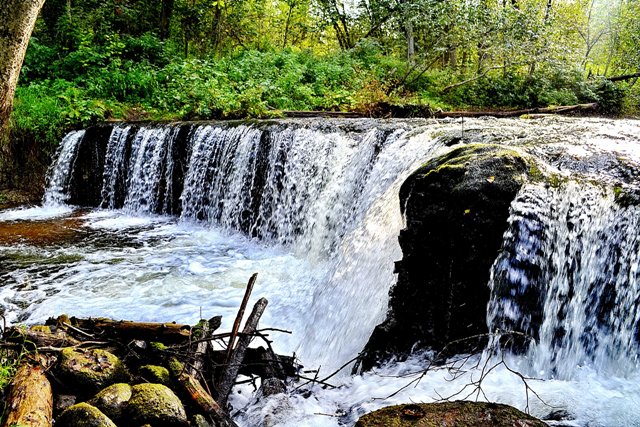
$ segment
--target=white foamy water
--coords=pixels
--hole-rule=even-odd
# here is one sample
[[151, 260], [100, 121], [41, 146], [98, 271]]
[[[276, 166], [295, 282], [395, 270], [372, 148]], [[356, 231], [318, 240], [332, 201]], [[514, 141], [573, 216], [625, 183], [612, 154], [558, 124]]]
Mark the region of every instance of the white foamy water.
[[85, 130], [79, 131], [72, 131], [62, 140], [54, 163], [51, 167], [48, 174], [48, 184], [43, 199], [43, 203], [50, 206], [55, 205], [62, 205], [67, 199], [71, 174], [73, 169], [72, 165], [75, 160], [80, 142], [85, 134]]
[[[186, 157], [177, 164], [171, 155], [180, 148], [177, 128], [116, 126], [107, 145], [102, 191], [104, 209], [82, 215], [78, 239], [47, 245], [0, 246], [0, 305], [8, 322], [38, 322], [63, 312], [78, 316], [104, 316], [134, 320], [196, 322], [200, 317], [223, 316], [223, 328], [229, 329], [251, 273], [259, 272], [251, 303], [263, 296], [270, 301], [261, 325], [290, 330], [292, 335], [271, 333], [278, 352], [295, 352], [309, 370], [321, 366], [320, 379], [360, 352], [374, 326], [384, 318], [389, 288], [394, 283], [393, 262], [402, 257], [396, 240], [401, 226], [398, 187], [415, 168], [446, 148], [443, 143], [462, 136], [465, 142], [502, 143], [542, 158], [561, 181], [572, 175], [601, 183], [586, 190], [563, 185], [551, 188], [526, 187], [514, 204], [505, 246], [521, 257], [522, 264], [496, 261], [494, 276], [508, 277], [511, 288], [523, 291], [528, 283], [549, 286], [539, 302], [539, 344], [521, 356], [509, 356], [509, 366], [544, 380], [529, 383], [546, 404], [529, 395], [529, 410], [539, 418], [559, 409], [568, 411], [575, 426], [639, 426], [640, 384], [631, 335], [637, 318], [635, 294], [637, 264], [636, 215], [634, 209], [622, 209], [614, 202], [612, 189], [633, 187], [634, 175], [618, 164], [640, 164], [640, 124], [632, 121], [587, 120], [550, 118], [539, 121], [501, 120], [465, 120], [464, 136], [460, 121], [283, 121], [257, 125], [194, 125], [187, 134]], [[480, 373], [468, 365], [466, 373], [453, 382], [442, 369], [428, 373], [417, 385], [387, 398], [412, 379], [396, 376], [421, 369], [426, 363], [418, 357], [353, 378], [345, 372], [329, 380], [337, 389], [314, 388], [311, 398], [300, 392], [257, 401], [246, 390], [232, 398], [238, 422], [245, 426], [261, 425], [264, 419], [278, 426], [351, 426], [362, 413], [393, 403], [427, 402], [455, 394]], [[482, 387], [487, 399], [527, 408], [526, 393], [520, 378], [499, 366], [485, 380]], [[600, 316], [605, 329], [584, 328], [596, 314], [585, 311], [593, 282], [604, 280], [617, 291], [613, 309]], [[492, 322], [503, 321], [531, 333], [532, 317], [524, 311], [518, 298], [495, 298]], [[45, 208], [0, 212], [0, 221], [37, 221], [65, 214], [47, 197]], [[55, 186], [62, 199], [74, 163], [73, 156], [61, 156]], [[181, 217], [170, 216], [173, 197], [181, 209]], [[60, 152], [77, 150], [70, 135]], [[524, 266], [537, 266], [545, 274], [533, 275]], [[177, 168], [184, 171], [184, 185], [174, 178]], [[565, 330], [564, 341], [556, 339], [558, 329]], [[560, 321], [552, 314], [564, 310]], [[579, 269], [570, 263], [580, 257]]]

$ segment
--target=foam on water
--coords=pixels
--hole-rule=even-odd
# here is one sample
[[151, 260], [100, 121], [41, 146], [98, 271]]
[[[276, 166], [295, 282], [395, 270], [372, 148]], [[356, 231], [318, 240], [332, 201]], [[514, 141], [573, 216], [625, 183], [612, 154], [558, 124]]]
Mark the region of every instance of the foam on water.
[[41, 206], [26, 208], [11, 209], [2, 211], [0, 211], [0, 221], [35, 221], [62, 217], [70, 214], [73, 210], [73, 208], [66, 205], [44, 205], [46, 206]]

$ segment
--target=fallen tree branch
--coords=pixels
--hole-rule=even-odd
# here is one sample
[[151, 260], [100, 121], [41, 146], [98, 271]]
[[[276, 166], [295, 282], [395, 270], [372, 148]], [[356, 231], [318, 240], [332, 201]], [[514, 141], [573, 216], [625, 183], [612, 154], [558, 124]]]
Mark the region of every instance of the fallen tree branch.
[[598, 103], [590, 103], [588, 104], [580, 104], [568, 106], [523, 109], [519, 110], [503, 111], [463, 111], [437, 112], [435, 115], [436, 118], [450, 118], [473, 117], [481, 117], [488, 116], [504, 118], [511, 117], [518, 117], [527, 114], [564, 114], [579, 111], [596, 111], [598, 107]]
[[640, 78], [640, 72], [637, 72], [637, 73], [625, 75], [616, 76], [607, 78], [606, 79], [613, 82], [629, 80], [636, 78]]
[[254, 273], [249, 280], [244, 296], [232, 328], [231, 335], [229, 341], [227, 355], [227, 362], [230, 361], [233, 350], [236, 337], [239, 330], [242, 319], [251, 294], [255, 283], [257, 278], [257, 273]]
[[23, 426], [36, 427], [49, 427], [52, 425], [53, 407], [53, 398], [51, 385], [41, 367], [34, 367], [25, 363], [18, 370], [12, 382], [10, 392], [6, 401], [7, 413], [4, 420], [3, 427]]
[[140, 339], [150, 341], [156, 341], [168, 343], [173, 343], [186, 341], [191, 335], [189, 325], [178, 324], [174, 323], [155, 323], [149, 322], [119, 321], [106, 318], [98, 318], [80, 319], [72, 318], [72, 323], [77, 327], [87, 330], [98, 331], [103, 334], [108, 335], [112, 335], [123, 339], [130, 340]]
[[244, 335], [238, 341], [237, 347], [234, 349], [229, 362], [229, 366], [224, 371], [217, 387], [218, 394], [217, 399], [221, 406], [225, 407], [229, 395], [233, 387], [246, 351], [253, 337], [253, 334], [257, 328], [258, 323], [268, 303], [265, 298], [261, 298], [256, 303], [251, 313], [248, 318], [243, 331]]

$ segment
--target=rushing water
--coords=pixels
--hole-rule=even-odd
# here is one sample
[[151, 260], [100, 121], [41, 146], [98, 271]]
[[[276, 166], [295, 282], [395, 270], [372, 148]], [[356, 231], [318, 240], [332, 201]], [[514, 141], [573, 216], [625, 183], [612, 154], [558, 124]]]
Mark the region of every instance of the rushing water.
[[[637, 278], [639, 247], [636, 231], [640, 210], [614, 202], [614, 189], [633, 187], [640, 162], [640, 124], [632, 122], [548, 118], [541, 121], [497, 120], [451, 121], [286, 121], [250, 124], [198, 124], [186, 129], [178, 125], [152, 127], [114, 126], [106, 146], [101, 195], [103, 209], [74, 210], [64, 206], [82, 132], [67, 135], [51, 172], [43, 207], [0, 212], [0, 303], [7, 322], [36, 322], [64, 312], [74, 315], [195, 323], [199, 318], [222, 314], [229, 329], [251, 273], [260, 273], [253, 298], [266, 297], [270, 302], [261, 324], [290, 330], [294, 333], [275, 337], [276, 351], [296, 353], [308, 368], [320, 368], [320, 379], [357, 354], [385, 312], [388, 289], [394, 281], [393, 262], [401, 257], [396, 238], [402, 225], [397, 198], [399, 186], [414, 169], [454, 141], [509, 144], [540, 159], [558, 178], [555, 186], [525, 185], [514, 203], [502, 250], [493, 267], [491, 285], [494, 290], [488, 321], [491, 327], [520, 330], [534, 335], [538, 341], [520, 356], [510, 356], [483, 380], [481, 397], [526, 408], [527, 395], [521, 379], [505, 366], [546, 381], [529, 381], [544, 403], [529, 392], [529, 410], [541, 417], [559, 409], [569, 412], [567, 425], [640, 426], [640, 375], [637, 364]], [[256, 402], [246, 389], [232, 398], [239, 422], [253, 427], [265, 419], [277, 425], [308, 426], [351, 425], [363, 412], [393, 403], [436, 400], [447, 396], [466, 397], [471, 390], [464, 387], [480, 375], [474, 365], [490, 352], [465, 360], [464, 374], [452, 381], [447, 370], [432, 370], [417, 384], [389, 398], [423, 367], [425, 354], [362, 376], [333, 378], [338, 389], [315, 389], [312, 397], [297, 393]], [[598, 185], [572, 183], [569, 177]], [[533, 309], [522, 302], [534, 300]]]

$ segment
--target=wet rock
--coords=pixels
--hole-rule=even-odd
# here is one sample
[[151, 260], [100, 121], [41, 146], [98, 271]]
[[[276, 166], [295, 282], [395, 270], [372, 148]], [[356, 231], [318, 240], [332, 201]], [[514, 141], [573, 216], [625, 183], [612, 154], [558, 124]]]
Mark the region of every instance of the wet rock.
[[[415, 349], [431, 348], [440, 350], [452, 341], [487, 332], [486, 309], [489, 298], [488, 280], [491, 266], [501, 246], [511, 203], [525, 180], [529, 167], [523, 157], [516, 151], [497, 145], [467, 144], [453, 149], [446, 154], [430, 161], [410, 176], [403, 184], [400, 191], [401, 209], [406, 216], [406, 228], [402, 230], [399, 239], [404, 258], [395, 265], [399, 280], [390, 292], [389, 308], [386, 320], [375, 329], [366, 347], [362, 363], [363, 369], [368, 369], [393, 356], [402, 357]], [[468, 342], [469, 346], [482, 346], [484, 342]], [[471, 351], [460, 346], [450, 351]]]
[[361, 417], [355, 425], [357, 427], [410, 427], [452, 426], [463, 427], [546, 427], [545, 423], [518, 410], [507, 405], [481, 402], [467, 402], [457, 401], [426, 404], [418, 404], [400, 405], [384, 408]]
[[193, 419], [192, 421], [192, 425], [198, 427], [212, 427], [212, 424], [207, 421], [205, 417], [199, 414], [196, 414]]
[[263, 380], [261, 386], [259, 390], [259, 395], [266, 397], [285, 392], [286, 391], [286, 387], [283, 381], [277, 378], [268, 378]]
[[73, 395], [58, 394], [54, 396], [54, 414], [59, 414], [68, 408], [76, 403], [77, 397]]
[[129, 384], [121, 383], [114, 384], [100, 391], [95, 397], [87, 402], [99, 409], [110, 418], [117, 421], [122, 417], [125, 408], [132, 395], [132, 389]]
[[82, 392], [86, 391], [95, 392], [105, 387], [118, 382], [124, 381], [128, 379], [128, 374], [124, 365], [116, 356], [111, 353], [101, 349], [79, 350], [68, 348], [61, 352], [60, 360], [58, 369], [62, 378], [69, 386], [76, 387]]
[[151, 365], [145, 365], [139, 368], [140, 375], [146, 380], [152, 383], [156, 383], [165, 385], [169, 385], [170, 381], [170, 375], [168, 369], [161, 366]]
[[116, 427], [116, 424], [97, 408], [87, 403], [80, 403], [70, 407], [61, 414], [55, 424], [56, 427]]
[[147, 423], [157, 427], [183, 426], [187, 425], [187, 418], [184, 407], [178, 397], [174, 394], [172, 390], [165, 386], [160, 384], [140, 384], [132, 387], [132, 395], [127, 407], [127, 417], [133, 422], [139, 425]]

